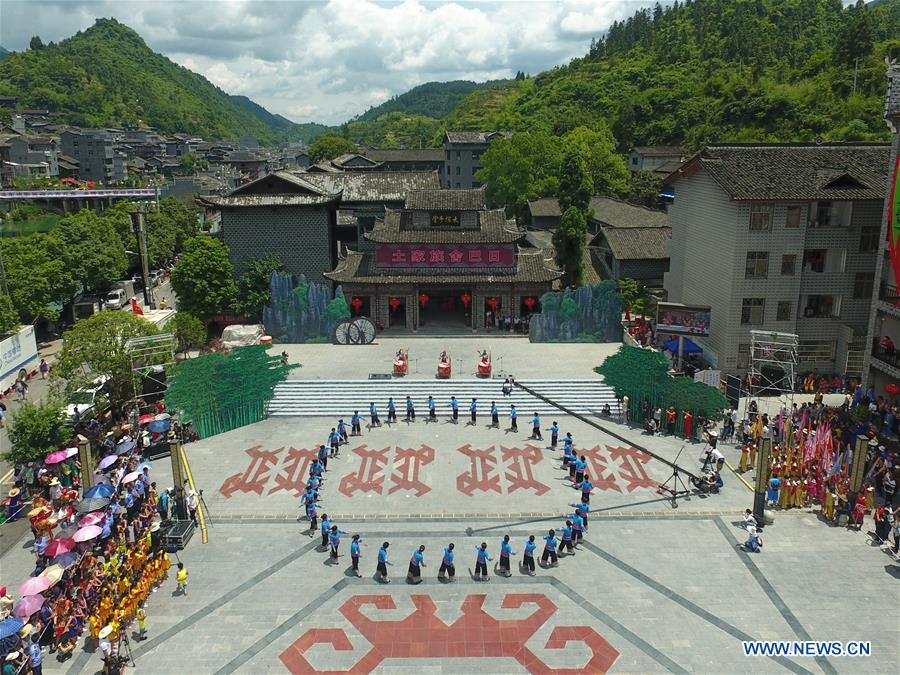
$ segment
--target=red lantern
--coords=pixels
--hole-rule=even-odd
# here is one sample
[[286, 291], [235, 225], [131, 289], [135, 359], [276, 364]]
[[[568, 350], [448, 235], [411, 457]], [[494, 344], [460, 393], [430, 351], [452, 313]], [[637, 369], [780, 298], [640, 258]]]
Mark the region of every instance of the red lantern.
[[892, 382], [885, 385], [885, 390], [892, 398], [896, 396], [900, 391], [900, 385]]
[[389, 300], [389, 304], [391, 308], [392, 311], [396, 311], [399, 307], [401, 303], [399, 299], [395, 297], [394, 297]]
[[536, 303], [535, 298], [528, 296], [530, 297], [525, 297], [523, 301], [528, 311], [532, 311]]
[[351, 301], [350, 305], [352, 308], [355, 314], [359, 314], [361, 308], [364, 302], [358, 297], [354, 297]]
[[471, 296], [467, 293], [463, 293], [460, 297], [461, 302], [463, 303], [465, 308], [469, 308], [468, 307], [471, 301]]
[[427, 304], [429, 300], [429, 296], [427, 294], [423, 293], [418, 297], [418, 301], [421, 307], [424, 309], [425, 305]]
[[497, 298], [493, 297], [487, 300], [487, 304], [491, 309], [492, 311], [496, 312], [497, 309], [499, 305], [499, 302]]

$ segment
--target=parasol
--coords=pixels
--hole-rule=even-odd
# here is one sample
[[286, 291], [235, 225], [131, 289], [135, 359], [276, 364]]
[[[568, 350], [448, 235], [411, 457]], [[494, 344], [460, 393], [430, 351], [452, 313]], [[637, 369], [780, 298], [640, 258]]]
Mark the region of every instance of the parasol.
[[85, 542], [95, 538], [101, 534], [102, 530], [99, 526], [89, 525], [90, 526], [83, 527], [78, 530], [73, 537], [74, 541], [79, 542]]
[[85, 498], [93, 498], [97, 497], [102, 498], [107, 498], [115, 494], [115, 490], [112, 486], [102, 483], [91, 488], [83, 494]]
[[49, 557], [55, 557], [70, 551], [75, 547], [75, 542], [69, 538], [57, 538], [49, 543], [46, 548], [44, 554]]
[[154, 433], [163, 433], [167, 431], [171, 428], [171, 420], [167, 419], [157, 419], [148, 424], [147, 427], [148, 430]]
[[76, 505], [75, 509], [77, 512], [85, 514], [100, 510], [106, 507], [110, 502], [110, 500], [106, 498], [92, 497], [94, 498], [87, 498], [83, 499]]
[[51, 465], [60, 463], [69, 458], [65, 451], [57, 451], [47, 455], [45, 459], [45, 464]]
[[138, 421], [142, 425], [150, 422], [154, 420], [154, 415], [150, 414], [145, 414], [140, 416]]
[[57, 564], [53, 564], [44, 569], [40, 576], [45, 577], [51, 580], [52, 584], [56, 584], [62, 579], [64, 572], [64, 568]]
[[78, 562], [80, 558], [79, 554], [73, 551], [71, 551], [55, 557], [51, 560], [51, 564], [58, 565], [64, 569], [67, 569]]
[[98, 512], [93, 512], [82, 517], [79, 522], [78, 527], [82, 527], [90, 525], [98, 525], [105, 519], [105, 514]]
[[131, 440], [120, 442], [116, 447], [116, 455], [122, 455], [127, 453], [131, 451], [135, 448], [135, 441]]
[[163, 412], [158, 414], [153, 418], [158, 421], [161, 420], [169, 420], [172, 416], [168, 413]]
[[24, 625], [24, 621], [22, 619], [15, 617], [10, 617], [0, 622], [0, 639], [3, 639], [18, 633]]
[[124, 476], [121, 482], [123, 484], [127, 484], [132, 482], [136, 480], [142, 473], [138, 471], [134, 471]]
[[118, 456], [114, 455], [110, 455], [105, 457], [99, 462], [98, 467], [100, 469], [105, 469], [109, 467], [113, 464], [118, 460]]
[[77, 455], [79, 451], [77, 447], [72, 447], [64, 450], [61, 452], [65, 452], [68, 458], [70, 458]]
[[30, 595], [22, 598], [15, 604], [13, 611], [14, 616], [22, 618], [26, 618], [29, 617], [40, 609], [43, 605], [45, 601], [44, 597], [40, 595]]
[[53, 581], [49, 578], [40, 576], [30, 578], [25, 582], [22, 585], [19, 590], [20, 596], [37, 595], [45, 591], [53, 585]]

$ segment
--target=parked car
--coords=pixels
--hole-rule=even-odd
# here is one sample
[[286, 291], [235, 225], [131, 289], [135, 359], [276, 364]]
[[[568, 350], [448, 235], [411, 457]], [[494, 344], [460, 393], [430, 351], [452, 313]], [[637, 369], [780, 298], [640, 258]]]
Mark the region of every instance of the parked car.
[[90, 386], [79, 389], [73, 393], [65, 410], [67, 419], [72, 422], [82, 417], [93, 409], [97, 400], [98, 395], [102, 393], [105, 385], [109, 378], [106, 376], [100, 376], [94, 380]]
[[154, 288], [159, 285], [162, 281], [164, 277], [163, 272], [159, 270], [155, 270], [150, 272], [149, 277], [150, 287]]
[[105, 298], [105, 305], [107, 309], [114, 310], [121, 309], [129, 302], [130, 298], [126, 295], [126, 291], [121, 288], [117, 288], [110, 291]]

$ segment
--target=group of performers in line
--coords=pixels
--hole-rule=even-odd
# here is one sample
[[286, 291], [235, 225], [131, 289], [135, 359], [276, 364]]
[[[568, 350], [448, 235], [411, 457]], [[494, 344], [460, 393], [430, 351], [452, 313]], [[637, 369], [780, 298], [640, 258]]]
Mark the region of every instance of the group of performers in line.
[[[539, 560], [542, 568], [558, 567], [560, 556], [574, 556], [588, 529], [588, 520], [593, 484], [587, 470], [587, 459], [576, 451], [573, 435], [569, 431], [562, 439], [561, 469], [567, 473], [572, 487], [581, 494], [580, 501], [566, 505], [569, 511], [561, 527], [551, 528], [541, 538], [544, 544]], [[341, 538], [349, 535], [325, 513], [319, 516], [329, 459], [338, 458], [341, 445], [349, 442], [349, 435], [360, 435], [361, 418], [356, 412], [351, 419], [351, 433], [347, 433], [347, 426], [341, 419], [328, 435], [328, 443], [320, 445], [315, 461], [311, 464], [305, 490], [299, 502], [309, 526], [306, 532], [311, 539], [320, 529], [321, 539], [319, 550], [328, 552], [330, 564], [338, 564]], [[494, 566], [495, 573], [507, 577], [512, 576], [510, 558], [519, 554], [513, 550], [509, 535], [504, 535], [499, 547], [499, 558]], [[475, 550], [474, 581], [486, 581], [490, 579], [487, 563], [495, 560], [490, 554], [487, 542], [482, 542]], [[523, 542], [521, 572], [534, 577], [536, 568], [535, 557], [539, 544], [535, 535], [531, 535]], [[456, 581], [455, 544], [451, 542], [444, 549], [437, 578], [451, 582]], [[411, 554], [407, 576], [408, 583], [417, 584], [422, 582], [422, 567], [426, 566], [424, 545], [419, 545]], [[376, 579], [383, 583], [390, 583], [388, 572], [390, 542], [385, 542], [379, 547], [376, 557]], [[353, 533], [350, 544], [351, 571], [355, 577], [361, 577], [359, 565], [362, 554], [363, 538]], [[560, 443], [560, 428], [555, 420], [550, 428], [550, 450], [556, 450]], [[532, 439], [542, 440], [539, 416], [535, 413], [532, 422]], [[372, 426], [381, 426], [374, 412]], [[392, 410], [389, 403], [389, 421]]]

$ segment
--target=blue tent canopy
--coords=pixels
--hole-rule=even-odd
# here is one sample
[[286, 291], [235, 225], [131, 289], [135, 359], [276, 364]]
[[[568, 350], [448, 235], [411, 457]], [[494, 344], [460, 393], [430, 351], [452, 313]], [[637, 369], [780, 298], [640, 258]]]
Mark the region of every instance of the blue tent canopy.
[[[700, 347], [689, 338], [685, 337], [683, 340], [683, 354], [695, 354], [702, 353], [702, 348]], [[678, 353], [678, 337], [669, 340], [664, 343], [664, 347], [666, 350], [676, 354]]]

